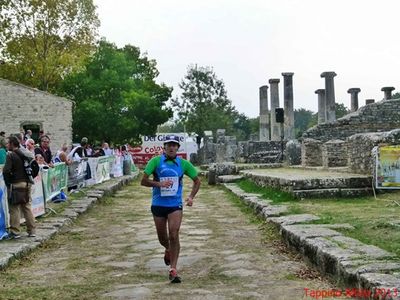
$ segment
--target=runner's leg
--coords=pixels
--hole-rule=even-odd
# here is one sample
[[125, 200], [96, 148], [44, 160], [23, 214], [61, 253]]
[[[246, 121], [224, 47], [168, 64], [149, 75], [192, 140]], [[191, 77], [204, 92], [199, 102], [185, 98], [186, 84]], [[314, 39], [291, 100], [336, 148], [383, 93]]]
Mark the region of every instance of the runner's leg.
[[176, 269], [180, 249], [179, 234], [180, 227], [182, 219], [182, 210], [176, 210], [168, 215], [168, 222], [169, 240], [170, 250], [171, 268], [172, 268]]
[[167, 223], [167, 218], [153, 216], [159, 241], [161, 245], [165, 247], [166, 250], [168, 250], [170, 245], [169, 246], [169, 241], [167, 229], [166, 225]]

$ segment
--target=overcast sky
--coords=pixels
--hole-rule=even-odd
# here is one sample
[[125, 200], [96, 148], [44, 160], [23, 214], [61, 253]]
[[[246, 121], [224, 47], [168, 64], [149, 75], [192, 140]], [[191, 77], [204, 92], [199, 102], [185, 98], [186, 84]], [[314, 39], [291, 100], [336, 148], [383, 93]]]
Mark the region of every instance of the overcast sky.
[[400, 91], [399, 77], [400, 67], [399, 9], [400, 0], [334, 0], [174, 0], [95, 0], [101, 22], [100, 35], [121, 47], [128, 44], [136, 45], [151, 58], [156, 60], [160, 74], [158, 81], [174, 87], [174, 96], [181, 93], [178, 84], [186, 73], [188, 65], [212, 66], [218, 77], [224, 81], [230, 99], [238, 111], [252, 118], [259, 114], [259, 87], [268, 83], [269, 78], [280, 78], [280, 103], [283, 107], [282, 72], [294, 72], [294, 107], [317, 111], [317, 96], [314, 91], [325, 86], [320, 74], [325, 71], [336, 71], [335, 86], [336, 101], [350, 107], [350, 96], [346, 91], [352, 87], [360, 87], [359, 106], [364, 105], [366, 98], [382, 99], [384, 93], [379, 90], [384, 86], [393, 86]]

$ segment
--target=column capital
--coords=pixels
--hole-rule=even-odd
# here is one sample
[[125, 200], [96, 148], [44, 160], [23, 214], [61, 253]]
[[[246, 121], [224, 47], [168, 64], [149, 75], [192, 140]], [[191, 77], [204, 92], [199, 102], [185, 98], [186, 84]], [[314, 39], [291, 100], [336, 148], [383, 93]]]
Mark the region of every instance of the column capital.
[[270, 87], [267, 85], [262, 85], [264, 86], [260, 86], [259, 90], [260, 88], [260, 90], [264, 89], [268, 89]]
[[269, 83], [272, 84], [279, 83], [280, 81], [280, 79], [275, 78], [273, 79], [269, 79]]
[[320, 77], [321, 76], [322, 78], [326, 77], [324, 78], [332, 78], [338, 75], [333, 71], [328, 71], [321, 73]]
[[361, 92], [361, 89], [359, 88], [352, 88], [348, 89], [347, 93], [353, 94], [351, 93], [357, 93]]
[[365, 103], [366, 105], [374, 103], [376, 101], [373, 99], [365, 99]]
[[393, 87], [383, 87], [382, 86], [381, 91], [387, 92], [386, 91], [390, 92], [396, 89]]
[[317, 89], [315, 92], [315, 94], [325, 94], [325, 89]]
[[292, 76], [295, 74], [292, 72], [284, 72], [280, 74], [283, 76]]

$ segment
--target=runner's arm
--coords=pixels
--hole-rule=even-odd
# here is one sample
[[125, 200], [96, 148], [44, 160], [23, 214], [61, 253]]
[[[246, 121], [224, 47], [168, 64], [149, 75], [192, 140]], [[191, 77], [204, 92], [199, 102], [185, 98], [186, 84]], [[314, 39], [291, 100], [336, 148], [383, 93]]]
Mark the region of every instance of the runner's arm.
[[141, 183], [142, 186], [151, 187], [159, 187], [157, 188], [164, 187], [169, 187], [173, 183], [172, 180], [167, 180], [162, 182], [154, 181], [156, 180], [151, 180], [147, 174], [145, 173], [144, 173], [142, 178]]
[[200, 187], [201, 183], [201, 182], [198, 176], [196, 176], [196, 177], [191, 180], [193, 180], [193, 184], [192, 189], [190, 194], [186, 199], [185, 201], [188, 206], [192, 206], [193, 204], [193, 200], [197, 193]]

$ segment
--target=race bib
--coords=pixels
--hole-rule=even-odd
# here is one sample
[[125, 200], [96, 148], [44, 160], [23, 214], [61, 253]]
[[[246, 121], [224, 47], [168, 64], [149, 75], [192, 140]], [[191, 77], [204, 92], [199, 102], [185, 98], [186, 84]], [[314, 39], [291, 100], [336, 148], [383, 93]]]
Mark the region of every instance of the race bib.
[[179, 186], [179, 178], [175, 176], [176, 177], [162, 177], [160, 178], [160, 182], [168, 181], [168, 180], [172, 181], [172, 184], [170, 186], [166, 187], [162, 187], [160, 188], [161, 192], [161, 196], [174, 196], [177, 194]]

